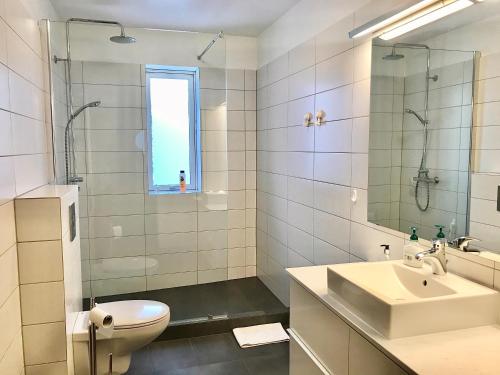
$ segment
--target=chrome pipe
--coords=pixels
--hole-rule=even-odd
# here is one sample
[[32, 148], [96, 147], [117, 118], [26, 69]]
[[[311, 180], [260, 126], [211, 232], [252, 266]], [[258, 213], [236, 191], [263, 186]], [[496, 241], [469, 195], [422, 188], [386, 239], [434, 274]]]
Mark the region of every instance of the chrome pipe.
[[71, 18], [66, 21], [67, 23], [71, 22], [78, 23], [93, 23], [107, 25], [112, 25], [120, 27], [121, 31], [121, 35], [125, 35], [124, 26], [120, 23], [116, 21], [101, 20], [97, 20], [84, 18]]
[[[90, 375], [97, 375], [97, 371], [96, 350], [96, 333], [97, 329], [95, 324], [89, 322], [88, 333], [89, 331], [89, 363]], [[90, 297], [90, 311], [96, 306], [94, 297]]]
[[211, 47], [216, 43], [218, 39], [222, 39], [224, 36], [224, 34], [222, 30], [221, 30], [207, 46], [202, 52], [201, 54], [197, 56], [198, 61], [199, 60], [203, 59], [202, 58]]

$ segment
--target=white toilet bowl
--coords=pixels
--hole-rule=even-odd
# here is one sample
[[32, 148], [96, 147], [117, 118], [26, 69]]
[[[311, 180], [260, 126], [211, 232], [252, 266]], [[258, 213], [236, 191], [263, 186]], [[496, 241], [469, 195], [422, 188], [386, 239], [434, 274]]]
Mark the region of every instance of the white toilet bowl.
[[[167, 305], [156, 301], [132, 300], [98, 304], [100, 308], [114, 317], [114, 331], [111, 338], [105, 338], [97, 332], [97, 342], [96, 351], [98, 375], [107, 375], [109, 367], [109, 354], [112, 353], [113, 363], [113, 375], [124, 374], [129, 368], [132, 353], [150, 343], [165, 330], [170, 320], [170, 311]], [[89, 311], [79, 312], [73, 333], [73, 344], [75, 375], [89, 375], [89, 349], [88, 344], [89, 338], [88, 331]]]

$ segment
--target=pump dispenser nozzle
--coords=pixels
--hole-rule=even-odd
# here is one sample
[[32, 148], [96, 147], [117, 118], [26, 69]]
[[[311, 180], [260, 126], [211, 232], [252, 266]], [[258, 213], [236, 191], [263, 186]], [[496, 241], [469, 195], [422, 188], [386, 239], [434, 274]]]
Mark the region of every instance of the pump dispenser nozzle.
[[412, 232], [412, 233], [410, 237], [410, 241], [418, 241], [418, 236], [416, 232], [417, 232], [417, 228], [416, 227], [412, 227], [410, 228]]

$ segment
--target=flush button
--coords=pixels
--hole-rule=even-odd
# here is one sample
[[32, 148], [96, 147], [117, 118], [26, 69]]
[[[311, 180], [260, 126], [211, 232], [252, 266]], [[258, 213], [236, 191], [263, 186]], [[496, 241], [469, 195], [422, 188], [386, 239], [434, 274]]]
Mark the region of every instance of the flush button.
[[70, 238], [70, 242], [71, 242], [75, 239], [76, 235], [76, 212], [75, 203], [73, 202], [69, 207], [69, 218]]
[[498, 186], [497, 191], [497, 211], [500, 211], [500, 186]]

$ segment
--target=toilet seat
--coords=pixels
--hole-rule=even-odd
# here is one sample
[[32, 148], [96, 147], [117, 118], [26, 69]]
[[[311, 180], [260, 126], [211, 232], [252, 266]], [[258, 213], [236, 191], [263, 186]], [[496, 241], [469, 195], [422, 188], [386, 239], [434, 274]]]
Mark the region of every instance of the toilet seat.
[[156, 324], [162, 320], [170, 318], [170, 311], [168, 306], [160, 302], [144, 300], [129, 300], [125, 301], [121, 301], [97, 304], [101, 309], [113, 316], [114, 324], [114, 330], [121, 330], [145, 327]]

